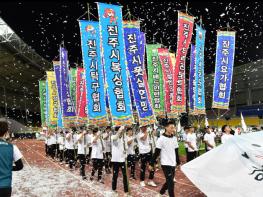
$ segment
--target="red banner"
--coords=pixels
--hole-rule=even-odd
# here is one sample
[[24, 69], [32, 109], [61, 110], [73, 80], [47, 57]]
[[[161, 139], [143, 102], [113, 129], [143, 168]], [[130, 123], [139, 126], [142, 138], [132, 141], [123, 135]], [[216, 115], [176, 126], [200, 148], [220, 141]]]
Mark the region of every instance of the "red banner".
[[169, 119], [171, 116], [171, 109], [173, 93], [173, 82], [172, 71], [173, 67], [172, 66], [172, 62], [170, 57], [169, 50], [164, 48], [158, 48], [158, 53], [159, 57], [162, 67], [163, 72], [164, 90], [165, 96], [164, 94], [165, 102], [165, 110], [168, 117]]
[[86, 98], [86, 85], [84, 68], [77, 68], [76, 88], [76, 104], [77, 122], [81, 124], [85, 124], [87, 120], [86, 105], [87, 105]]
[[181, 113], [186, 112], [186, 106], [185, 85], [185, 61], [190, 42], [191, 42], [192, 35], [193, 31], [194, 17], [193, 17], [181, 12], [178, 12], [178, 39], [177, 44], [176, 59], [176, 63], [175, 68], [173, 72], [173, 77], [174, 81], [173, 84], [174, 91], [173, 100], [172, 111], [175, 113]]

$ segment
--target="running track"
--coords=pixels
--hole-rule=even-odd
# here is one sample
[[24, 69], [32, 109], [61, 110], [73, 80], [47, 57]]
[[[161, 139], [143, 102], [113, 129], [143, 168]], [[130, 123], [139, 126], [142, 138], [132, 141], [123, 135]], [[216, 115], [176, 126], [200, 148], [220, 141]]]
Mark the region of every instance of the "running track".
[[[105, 184], [102, 184], [95, 181], [90, 181], [89, 178], [91, 171], [91, 165], [86, 165], [86, 174], [89, 180], [83, 181], [79, 175], [79, 168], [74, 171], [69, 171], [67, 167], [46, 157], [44, 151], [44, 145], [43, 141], [33, 140], [18, 140], [13, 142], [16, 144], [21, 151], [24, 157], [25, 168], [19, 172], [15, 172], [13, 176], [13, 197], [25, 197], [23, 196], [31, 197], [55, 197], [59, 196], [68, 197], [75, 197], [111, 196], [111, 181], [112, 175], [107, 174], [103, 175]], [[137, 180], [129, 180], [130, 185], [131, 195], [135, 197], [151, 197], [156, 196], [165, 180], [161, 170], [156, 172], [154, 180], [158, 186], [156, 188], [148, 186], [142, 188], [139, 183], [139, 172], [140, 172], [138, 163], [137, 162], [136, 175]], [[188, 180], [180, 170], [176, 170], [175, 197], [203, 197], [206, 196]], [[119, 196], [123, 196], [122, 174], [120, 173], [118, 180], [117, 189]], [[148, 171], [146, 174], [146, 178], [148, 178]]]

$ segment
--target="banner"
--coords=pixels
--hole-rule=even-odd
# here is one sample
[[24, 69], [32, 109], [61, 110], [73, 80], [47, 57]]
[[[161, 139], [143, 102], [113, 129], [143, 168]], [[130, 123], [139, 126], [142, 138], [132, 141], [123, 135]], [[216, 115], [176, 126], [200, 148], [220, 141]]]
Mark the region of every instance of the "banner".
[[195, 101], [194, 103], [195, 97], [195, 88], [196, 82], [195, 84], [196, 74], [196, 60], [195, 56], [196, 52], [195, 49], [195, 45], [193, 44], [191, 44], [190, 62], [190, 66], [189, 81], [189, 114], [193, 115], [197, 115], [195, 113]]
[[144, 61], [144, 57], [142, 49], [140, 51], [140, 40], [141, 38], [139, 21], [123, 21], [124, 30], [124, 34], [126, 53], [127, 60], [128, 64], [128, 68], [130, 76], [130, 80], [134, 99], [137, 111], [139, 118], [138, 117], [140, 126], [143, 126], [152, 124], [156, 121], [154, 121], [153, 111], [151, 106], [149, 100], [143, 75], [144, 71], [144, 67], [143, 63]]
[[110, 110], [112, 117], [112, 125], [131, 125], [134, 123], [130, 96], [129, 95], [129, 81], [127, 77], [127, 69], [125, 49], [123, 28], [122, 19], [122, 13], [121, 6], [114, 5], [102, 3], [98, 3], [98, 7], [100, 30], [102, 41], [102, 46], [103, 56], [105, 64], [104, 65], [108, 96], [109, 96], [109, 102]]
[[49, 96], [48, 85], [48, 81], [46, 78], [46, 112], [45, 116], [46, 114], [45, 118], [46, 122], [46, 126], [50, 125], [49, 124]]
[[262, 188], [263, 178], [263, 139], [262, 141], [263, 131], [259, 131], [232, 137], [225, 143], [224, 143], [191, 161], [183, 165], [181, 168], [185, 174], [206, 196], [213, 197], [257, 197], [262, 196], [263, 192], [263, 186]]
[[194, 101], [195, 113], [198, 114], [205, 114], [205, 101], [204, 74], [204, 54], [205, 36], [206, 30], [204, 30], [201, 26], [197, 25], [196, 26], [196, 46], [195, 51], [196, 49], [195, 58], [195, 62], [196, 66], [195, 73], [195, 97]]
[[69, 73], [68, 66], [68, 53], [66, 49], [62, 47], [60, 47], [60, 68], [61, 76], [60, 80], [61, 90], [61, 97], [62, 105], [61, 103], [63, 121], [64, 125], [65, 128], [69, 127], [74, 126], [76, 116], [74, 102], [73, 104], [72, 99], [70, 93], [70, 89], [69, 76], [68, 71]]
[[234, 59], [235, 51], [235, 32], [231, 31], [218, 31], [217, 34], [217, 43], [216, 58], [215, 77], [214, 81], [213, 98], [212, 108], [224, 109], [228, 109], [229, 105], [231, 89]]
[[158, 48], [158, 53], [159, 57], [162, 67], [163, 72], [164, 90], [165, 95], [164, 96], [165, 106], [165, 110], [168, 118], [169, 118], [173, 117], [171, 113], [171, 107], [173, 95], [173, 85], [172, 70], [173, 68], [172, 63], [170, 57], [169, 50], [164, 48]]
[[69, 73], [70, 89], [70, 93], [72, 100], [73, 103], [76, 108], [76, 82], [77, 72], [77, 68], [70, 68]]
[[104, 80], [103, 67], [101, 59], [101, 44], [99, 30], [99, 23], [94, 21], [90, 21], [80, 20], [79, 22], [81, 37], [81, 43], [83, 62], [84, 67], [85, 71], [86, 91], [87, 113], [88, 118], [88, 122], [90, 125], [105, 126], [109, 125], [108, 118], [106, 107], [106, 90]]
[[48, 109], [47, 113], [49, 118], [48, 125], [50, 127], [57, 127], [58, 113], [58, 97], [56, 81], [55, 77], [55, 73], [52, 71], [46, 71], [47, 75], [48, 94], [48, 100], [49, 98], [48, 104], [49, 102]]
[[76, 109], [77, 121], [75, 121], [79, 124], [85, 125], [87, 122], [87, 116], [86, 109], [87, 111], [86, 93], [86, 85], [85, 74], [85, 70], [82, 68], [77, 68], [76, 87]]
[[151, 96], [152, 102], [152, 106], [154, 110], [155, 115], [161, 117], [165, 117], [164, 102], [163, 81], [162, 67], [159, 60], [158, 53], [158, 48], [162, 47], [161, 46], [160, 44], [147, 44], [146, 47], [147, 58], [148, 78], [149, 88]]
[[46, 106], [47, 108], [46, 103], [46, 81], [44, 80], [40, 80], [39, 83], [39, 93], [40, 105], [41, 119], [41, 123], [42, 127], [45, 126], [46, 126]]
[[192, 36], [193, 30], [194, 17], [188, 15], [181, 12], [178, 12], [178, 33], [177, 38], [178, 38], [177, 42], [176, 61], [176, 65], [173, 74], [174, 85], [173, 86], [174, 90], [173, 103], [172, 108], [174, 113], [181, 113], [186, 112], [186, 107], [185, 86], [185, 62], [187, 53]]
[[63, 123], [62, 111], [60, 105], [59, 103], [58, 112], [58, 116], [57, 127], [59, 128], [63, 128], [63, 126], [64, 128]]

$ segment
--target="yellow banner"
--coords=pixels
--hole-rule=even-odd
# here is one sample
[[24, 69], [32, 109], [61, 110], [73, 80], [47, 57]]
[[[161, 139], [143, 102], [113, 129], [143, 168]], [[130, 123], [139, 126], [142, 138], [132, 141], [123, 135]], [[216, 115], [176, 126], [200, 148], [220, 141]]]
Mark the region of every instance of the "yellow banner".
[[57, 126], [58, 116], [58, 94], [56, 82], [55, 75], [54, 71], [46, 71], [47, 75], [48, 87], [49, 109], [47, 113], [49, 113], [49, 126], [51, 127], [55, 127]]

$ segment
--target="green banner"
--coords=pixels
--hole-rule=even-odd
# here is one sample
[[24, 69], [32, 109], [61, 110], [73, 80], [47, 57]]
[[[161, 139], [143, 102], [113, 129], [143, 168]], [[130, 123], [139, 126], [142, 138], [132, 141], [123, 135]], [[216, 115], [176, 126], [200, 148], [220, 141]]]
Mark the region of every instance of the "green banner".
[[146, 47], [147, 58], [148, 78], [149, 87], [153, 109], [156, 116], [163, 117], [165, 116], [164, 99], [163, 79], [162, 68], [158, 55], [158, 48], [161, 48], [161, 44], [147, 44]]
[[41, 120], [42, 126], [46, 126], [46, 80], [40, 80], [39, 83], [39, 94], [40, 104]]
[[76, 82], [77, 72], [77, 68], [70, 68], [70, 74], [69, 72], [70, 78], [70, 94], [72, 98], [72, 102], [74, 103], [75, 109], [76, 107]]

